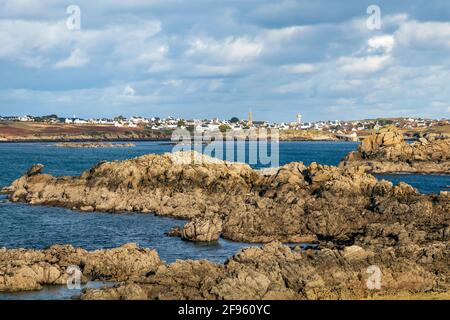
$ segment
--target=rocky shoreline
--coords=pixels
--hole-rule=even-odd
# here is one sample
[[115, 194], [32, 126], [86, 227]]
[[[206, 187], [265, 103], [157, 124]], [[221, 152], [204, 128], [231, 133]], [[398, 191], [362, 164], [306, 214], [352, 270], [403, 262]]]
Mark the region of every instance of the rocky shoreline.
[[[88, 300], [113, 299], [206, 299], [213, 300], [256, 299], [360, 299], [424, 293], [449, 293], [448, 271], [449, 245], [442, 243], [433, 243], [423, 247], [405, 246], [372, 250], [353, 245], [340, 249], [302, 250], [298, 247], [289, 248], [278, 242], [272, 242], [260, 248], [253, 247], [240, 250], [224, 264], [213, 263], [206, 260], [179, 260], [171, 264], [162, 262], [155, 251], [128, 244], [114, 249], [91, 251], [73, 247], [56, 245], [44, 250], [0, 249], [0, 292], [9, 292], [41, 289], [43, 285], [66, 284], [73, 266], [79, 268], [82, 284], [89, 280], [116, 281], [116, 286], [97, 289], [84, 289], [80, 298]], [[370, 286], [372, 270], [379, 270], [381, 287], [377, 289]]]
[[[115, 136], [108, 138], [96, 138], [92, 136], [55, 137], [27, 137], [5, 138], [0, 138], [0, 143], [92, 143], [111, 143], [127, 141], [131, 143], [136, 142], [161, 142], [162, 144], [175, 145], [180, 142], [173, 142], [170, 135], [161, 135], [160, 137], [120, 136]], [[341, 142], [346, 140], [339, 139], [335, 137], [322, 136], [316, 137], [290, 137], [280, 136], [279, 141], [284, 142]], [[256, 141], [260, 138], [256, 139], [242, 139], [248, 141]], [[207, 144], [211, 142], [206, 141], [201, 144]]]
[[[162, 266], [155, 272], [134, 282], [129, 281], [112, 288], [85, 290], [80, 299], [192, 299], [225, 300], [248, 299], [252, 300], [271, 299], [296, 299], [300, 300], [333, 299], [360, 299], [386, 295], [410, 294], [428, 292], [448, 292], [448, 269], [445, 262], [448, 257], [448, 246], [436, 245], [414, 251], [387, 249], [376, 252], [356, 246], [349, 246], [341, 250], [333, 249], [311, 250], [302, 251], [298, 248], [289, 248], [277, 242], [273, 242], [260, 248], [254, 247], [241, 250], [224, 264], [217, 264], [206, 261], [185, 260]], [[378, 267], [382, 274], [380, 290], [371, 290], [369, 284], [370, 270]]]
[[[11, 201], [40, 205], [59, 206], [82, 211], [129, 212], [152, 213], [191, 220], [184, 226], [167, 232], [188, 241], [216, 241], [220, 236], [231, 240], [259, 243], [271, 243], [261, 248], [250, 248], [238, 253], [223, 265], [202, 261], [179, 261], [169, 265], [160, 265], [157, 270], [109, 289], [87, 290], [81, 298], [88, 299], [115, 299], [138, 298], [161, 299], [264, 299], [324, 299], [367, 298], [373, 294], [365, 285], [368, 267], [376, 264], [383, 272], [385, 291], [377, 292], [384, 295], [449, 291], [448, 273], [450, 226], [450, 192], [425, 195], [405, 183], [395, 185], [366, 173], [364, 167], [352, 166], [337, 167], [296, 162], [267, 170], [253, 170], [247, 164], [229, 163], [193, 152], [178, 152], [159, 155], [147, 155], [127, 160], [100, 163], [76, 177], [56, 177], [43, 173], [43, 165], [35, 165], [28, 172], [1, 191], [8, 194]], [[279, 243], [316, 243], [321, 250], [292, 250]], [[6, 250], [0, 253], [7, 262], [22, 251]], [[86, 272], [92, 280], [108, 278], [98, 276]], [[45, 278], [36, 283], [56, 283]]]
[[393, 127], [389, 127], [372, 134], [362, 141], [357, 151], [349, 153], [340, 163], [340, 167], [364, 167], [367, 172], [376, 173], [416, 173], [439, 174], [450, 174], [450, 138], [442, 137], [435, 135], [426, 135], [422, 137], [417, 141], [409, 144], [403, 139], [403, 134]]
[[135, 280], [157, 269], [162, 263], [155, 250], [140, 248], [133, 244], [126, 244], [119, 248], [93, 251], [89, 252], [80, 248], [75, 248], [70, 245], [56, 245], [44, 250], [18, 249], [0, 249], [0, 292], [10, 292], [40, 290], [43, 285], [66, 285], [70, 277], [74, 275], [71, 268], [76, 267], [81, 271], [80, 282], [85, 283], [89, 280], [116, 281], [130, 281]]
[[132, 143], [117, 143], [95, 142], [85, 142], [81, 143], [71, 142], [61, 142], [63, 143], [59, 143], [55, 144], [55, 147], [66, 148], [100, 148], [129, 147], [135, 147], [136, 145]]
[[275, 241], [299, 243], [316, 241], [333, 245], [358, 243], [364, 239], [370, 226], [378, 225], [381, 231], [397, 222], [404, 233], [425, 232], [429, 238], [439, 237], [448, 225], [450, 208], [450, 194], [444, 191], [439, 194], [424, 195], [403, 182], [396, 186], [385, 180], [378, 180], [359, 167], [343, 168], [314, 164], [306, 166], [301, 163], [291, 163], [276, 169], [257, 171], [245, 164], [229, 163], [193, 152], [178, 152], [159, 155], [147, 155], [128, 160], [107, 162], [101, 162], [77, 177], [55, 177], [42, 173], [43, 165], [35, 165], [23, 176], [1, 191], [9, 194], [10, 201], [41, 205], [59, 206], [81, 211], [132, 212], [152, 213], [191, 220], [179, 233], [185, 239], [196, 241], [215, 241], [219, 236], [236, 241], [265, 243]]
[[60, 137], [52, 138], [54, 137], [32, 138], [16, 138], [0, 139], [0, 143], [64, 143], [107, 143], [128, 142], [132, 143], [137, 142], [169, 142], [171, 141], [170, 137], [151, 137], [147, 138], [143, 137], [127, 137], [119, 136], [108, 138], [97, 138], [86, 136], [79, 136], [67, 138]]

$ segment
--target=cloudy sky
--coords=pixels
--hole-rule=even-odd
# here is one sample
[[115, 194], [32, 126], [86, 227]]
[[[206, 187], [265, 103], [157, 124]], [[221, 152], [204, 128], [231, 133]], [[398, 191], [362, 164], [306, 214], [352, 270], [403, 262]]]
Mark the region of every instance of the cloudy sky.
[[[171, 115], [192, 118], [245, 116], [250, 109], [256, 119], [283, 121], [294, 120], [297, 112], [302, 112], [305, 120], [348, 119], [396, 116], [450, 117], [450, 2], [446, 0], [389, 0], [383, 1], [343, 0], [188, 0], [110, 0], [106, 1], [24, 0], [0, 0], [0, 115], [25, 114], [40, 115], [54, 113], [64, 116], [94, 117], [122, 115], [164, 116]], [[367, 28], [367, 7], [374, 4], [381, 8], [381, 29]], [[81, 10], [81, 30], [73, 30], [67, 8], [77, 4]]]

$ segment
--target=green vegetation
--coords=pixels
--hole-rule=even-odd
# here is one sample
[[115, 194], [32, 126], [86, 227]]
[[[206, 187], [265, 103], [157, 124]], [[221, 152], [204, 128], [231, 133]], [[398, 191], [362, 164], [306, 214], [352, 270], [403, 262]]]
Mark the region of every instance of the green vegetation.
[[231, 129], [231, 127], [227, 125], [220, 125], [219, 128], [220, 132], [226, 132], [226, 131]]
[[123, 116], [121, 115], [120, 115], [116, 117], [115, 116], [114, 121], [118, 121], [116, 122], [120, 121], [123, 121], [127, 119]]
[[50, 115], [46, 115], [38, 117], [34, 117], [34, 120], [38, 122], [43, 122], [54, 121], [58, 121], [59, 119], [59, 118], [56, 114], [52, 114]]

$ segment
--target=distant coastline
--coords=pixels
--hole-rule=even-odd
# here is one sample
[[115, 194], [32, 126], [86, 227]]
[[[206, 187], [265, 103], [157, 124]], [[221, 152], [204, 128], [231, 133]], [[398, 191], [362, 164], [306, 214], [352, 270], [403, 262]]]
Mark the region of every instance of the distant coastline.
[[97, 143], [106, 142], [143, 142], [147, 141], [152, 142], [171, 142], [170, 138], [139, 138], [141, 139], [133, 138], [124, 138], [102, 139], [89, 138], [83, 139], [78, 138], [70, 139], [60, 139], [56, 138], [54, 139], [20, 139], [0, 140], [0, 143], [6, 144], [7, 143], [80, 143], [87, 142], [85, 143], [94, 142], [92, 143], [99, 142]]
[[[78, 142], [129, 142], [152, 141], [171, 142], [172, 134], [174, 129], [155, 130], [144, 126], [133, 127], [117, 127], [109, 125], [84, 124], [59, 124], [32, 122], [0, 121], [0, 143], [40, 143], [44, 142], [51, 143]], [[301, 129], [303, 130], [279, 129], [279, 141], [359, 141], [371, 134], [374, 130], [369, 130], [355, 131], [351, 134], [347, 132], [341, 133], [336, 133], [324, 130]], [[450, 125], [432, 128], [402, 129], [405, 140], [410, 141], [415, 141], [420, 137], [427, 133], [434, 133], [445, 136], [450, 136]], [[237, 138], [239, 135], [239, 131], [235, 132]]]
[[[53, 143], [76, 142], [128, 142], [151, 141], [171, 142], [173, 130], [156, 130], [143, 127], [130, 128], [126, 127], [116, 127], [108, 125], [88, 125], [66, 124], [56, 124], [4, 121], [0, 123], [0, 143], [39, 143], [44, 142]], [[340, 140], [337, 136], [331, 133], [312, 130], [280, 130], [279, 141], [333, 141]]]
[[[168, 138], [124, 138], [102, 139], [89, 138], [83, 139], [25, 139], [20, 139], [0, 140], [0, 143], [4, 144], [9, 143], [66, 143], [100, 142], [98, 143], [105, 142], [161, 142], [167, 144], [177, 144], [177, 142], [172, 141], [170, 137]], [[282, 142], [302, 142], [300, 141], [309, 142], [353, 142], [351, 141], [342, 140], [334, 139], [307, 139], [303, 138], [293, 139], [286, 139], [280, 138], [279, 141]]]

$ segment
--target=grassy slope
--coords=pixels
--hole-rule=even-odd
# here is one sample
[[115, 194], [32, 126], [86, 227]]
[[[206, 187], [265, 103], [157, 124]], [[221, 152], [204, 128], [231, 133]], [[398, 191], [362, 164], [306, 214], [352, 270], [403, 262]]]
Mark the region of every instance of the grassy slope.
[[120, 137], [124, 138], [141, 136], [146, 137], [163, 137], [168, 136], [170, 139], [170, 133], [164, 132], [155, 132], [149, 129], [124, 127], [120, 128], [109, 125], [86, 125], [64, 124], [51, 124], [27, 122], [10, 122], [0, 121], [0, 140], [25, 140], [30, 139], [34, 140], [45, 139], [54, 139], [63, 138], [68, 139], [72, 138], [112, 139]]

